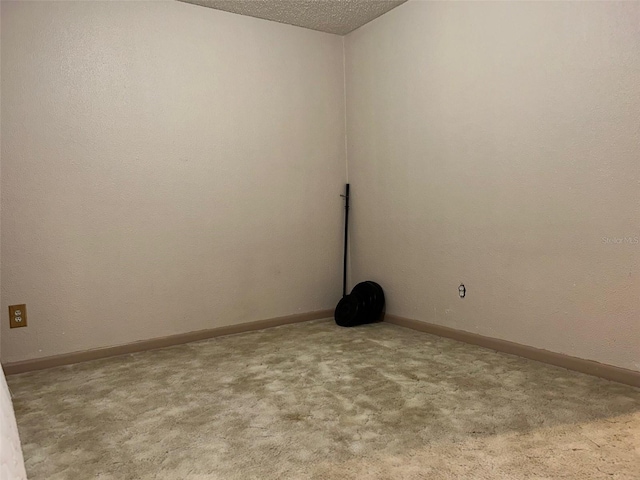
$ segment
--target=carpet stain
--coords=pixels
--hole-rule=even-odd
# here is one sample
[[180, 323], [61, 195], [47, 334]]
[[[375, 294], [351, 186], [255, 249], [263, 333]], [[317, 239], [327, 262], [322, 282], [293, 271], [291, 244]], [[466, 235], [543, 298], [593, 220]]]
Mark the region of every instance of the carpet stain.
[[595, 479], [636, 480], [640, 477], [640, 390], [582, 374], [383, 323], [348, 329], [339, 328], [330, 320], [320, 320], [8, 377], [20, 430], [28, 475], [31, 480], [92, 479], [242, 480], [419, 479]]

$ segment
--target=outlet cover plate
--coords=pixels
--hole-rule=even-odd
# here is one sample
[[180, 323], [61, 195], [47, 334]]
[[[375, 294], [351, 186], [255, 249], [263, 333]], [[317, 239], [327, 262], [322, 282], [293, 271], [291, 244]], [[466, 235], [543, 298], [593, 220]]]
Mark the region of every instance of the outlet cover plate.
[[27, 319], [26, 304], [21, 304], [19, 305], [10, 305], [9, 310], [10, 328], [27, 327]]

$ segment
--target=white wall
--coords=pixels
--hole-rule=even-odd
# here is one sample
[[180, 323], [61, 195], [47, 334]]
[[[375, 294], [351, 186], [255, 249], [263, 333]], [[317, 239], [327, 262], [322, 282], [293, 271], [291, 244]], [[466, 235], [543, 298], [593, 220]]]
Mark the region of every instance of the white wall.
[[[640, 82], [640, 2], [423, 2], [413, 0], [346, 36], [347, 120], [349, 178], [353, 188], [353, 280], [378, 280], [386, 290], [389, 313], [477, 333], [640, 371]], [[468, 287], [467, 299], [457, 297], [460, 281]]]
[[0, 366], [0, 472], [0, 477], [4, 480], [27, 480], [20, 440], [10, 393], [5, 379], [4, 372]]
[[[335, 306], [341, 291], [342, 191], [345, 176], [342, 41], [340, 37], [175, 2], [1, 2], [2, 316], [2, 362], [11, 362]], [[412, 0], [346, 37], [349, 175], [352, 186], [353, 280], [378, 280], [387, 292], [388, 312], [640, 371], [640, 230], [640, 4], [604, 2], [424, 2]], [[28, 304], [29, 328], [8, 330], [7, 304]], [[466, 300], [456, 296], [460, 281], [469, 288]]]
[[[2, 133], [2, 362], [11, 362], [291, 314], [333, 308], [341, 292], [342, 186], [345, 180], [343, 51], [341, 37], [175, 2], [1, 2]], [[27, 303], [29, 327], [8, 330], [7, 304]]]

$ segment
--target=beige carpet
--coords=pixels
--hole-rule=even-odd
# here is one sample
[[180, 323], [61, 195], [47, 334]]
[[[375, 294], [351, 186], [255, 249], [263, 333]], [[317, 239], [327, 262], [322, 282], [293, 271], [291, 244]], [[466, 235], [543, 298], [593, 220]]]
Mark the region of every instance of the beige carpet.
[[607, 381], [386, 324], [343, 329], [325, 320], [287, 326], [143, 353], [9, 377], [30, 479], [176, 479], [264, 480], [279, 479], [640, 479], [640, 390]]

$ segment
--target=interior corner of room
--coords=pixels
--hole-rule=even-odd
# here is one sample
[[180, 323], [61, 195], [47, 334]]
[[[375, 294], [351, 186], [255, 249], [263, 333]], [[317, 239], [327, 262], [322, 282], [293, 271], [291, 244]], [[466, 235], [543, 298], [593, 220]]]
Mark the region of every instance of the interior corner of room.
[[[330, 26], [340, 15], [340, 2], [306, 3], [299, 23], [288, 21], [281, 0], [253, 4], [212, 0], [140, 2], [30, 2], [3, 0], [0, 4], [0, 226], [0, 363], [11, 374], [257, 330], [263, 342], [287, 341], [284, 331], [264, 328], [287, 325], [292, 339], [306, 336], [293, 324], [307, 322], [309, 331], [354, 352], [372, 353], [359, 344], [361, 332], [376, 332], [368, 344], [400, 351], [404, 343], [425, 342], [438, 355], [429, 339], [398, 329], [398, 325], [640, 387], [640, 2], [441, 2], [420, 0], [360, 2], [360, 26]], [[386, 318], [378, 330], [345, 330], [339, 335], [317, 320], [330, 319], [341, 296], [345, 208], [341, 196], [346, 182], [351, 188], [348, 285], [368, 280], [384, 287]], [[561, 377], [580, 392], [595, 392], [600, 384]], [[401, 379], [385, 374], [400, 386], [425, 379], [407, 370]], [[630, 387], [615, 384], [626, 400], [623, 414], [631, 412]], [[305, 412], [294, 411], [284, 420], [310, 421]], [[442, 340], [465, 361], [472, 354]], [[334, 392], [326, 402], [352, 405]], [[251, 351], [242, 338], [225, 344]], [[480, 352], [478, 364], [497, 364]], [[384, 338], [397, 328], [398, 340]], [[567, 448], [584, 450], [581, 440]], [[354, 452], [367, 441], [358, 437]]]
[[[2, 363], [7, 364], [334, 308], [340, 292], [341, 216], [339, 193], [347, 178], [354, 188], [351, 284], [368, 277], [381, 283], [387, 291], [387, 313], [636, 371], [640, 370], [640, 339], [638, 103], [637, 4], [437, 4], [412, 0], [343, 37], [228, 13], [175, 2], [118, 4], [113, 2], [35, 4], [9, 1], [2, 6]], [[8, 329], [7, 306], [27, 303], [30, 322], [28, 328]], [[457, 294], [461, 282], [469, 292], [463, 300]], [[58, 24], [74, 25], [69, 33]]]

